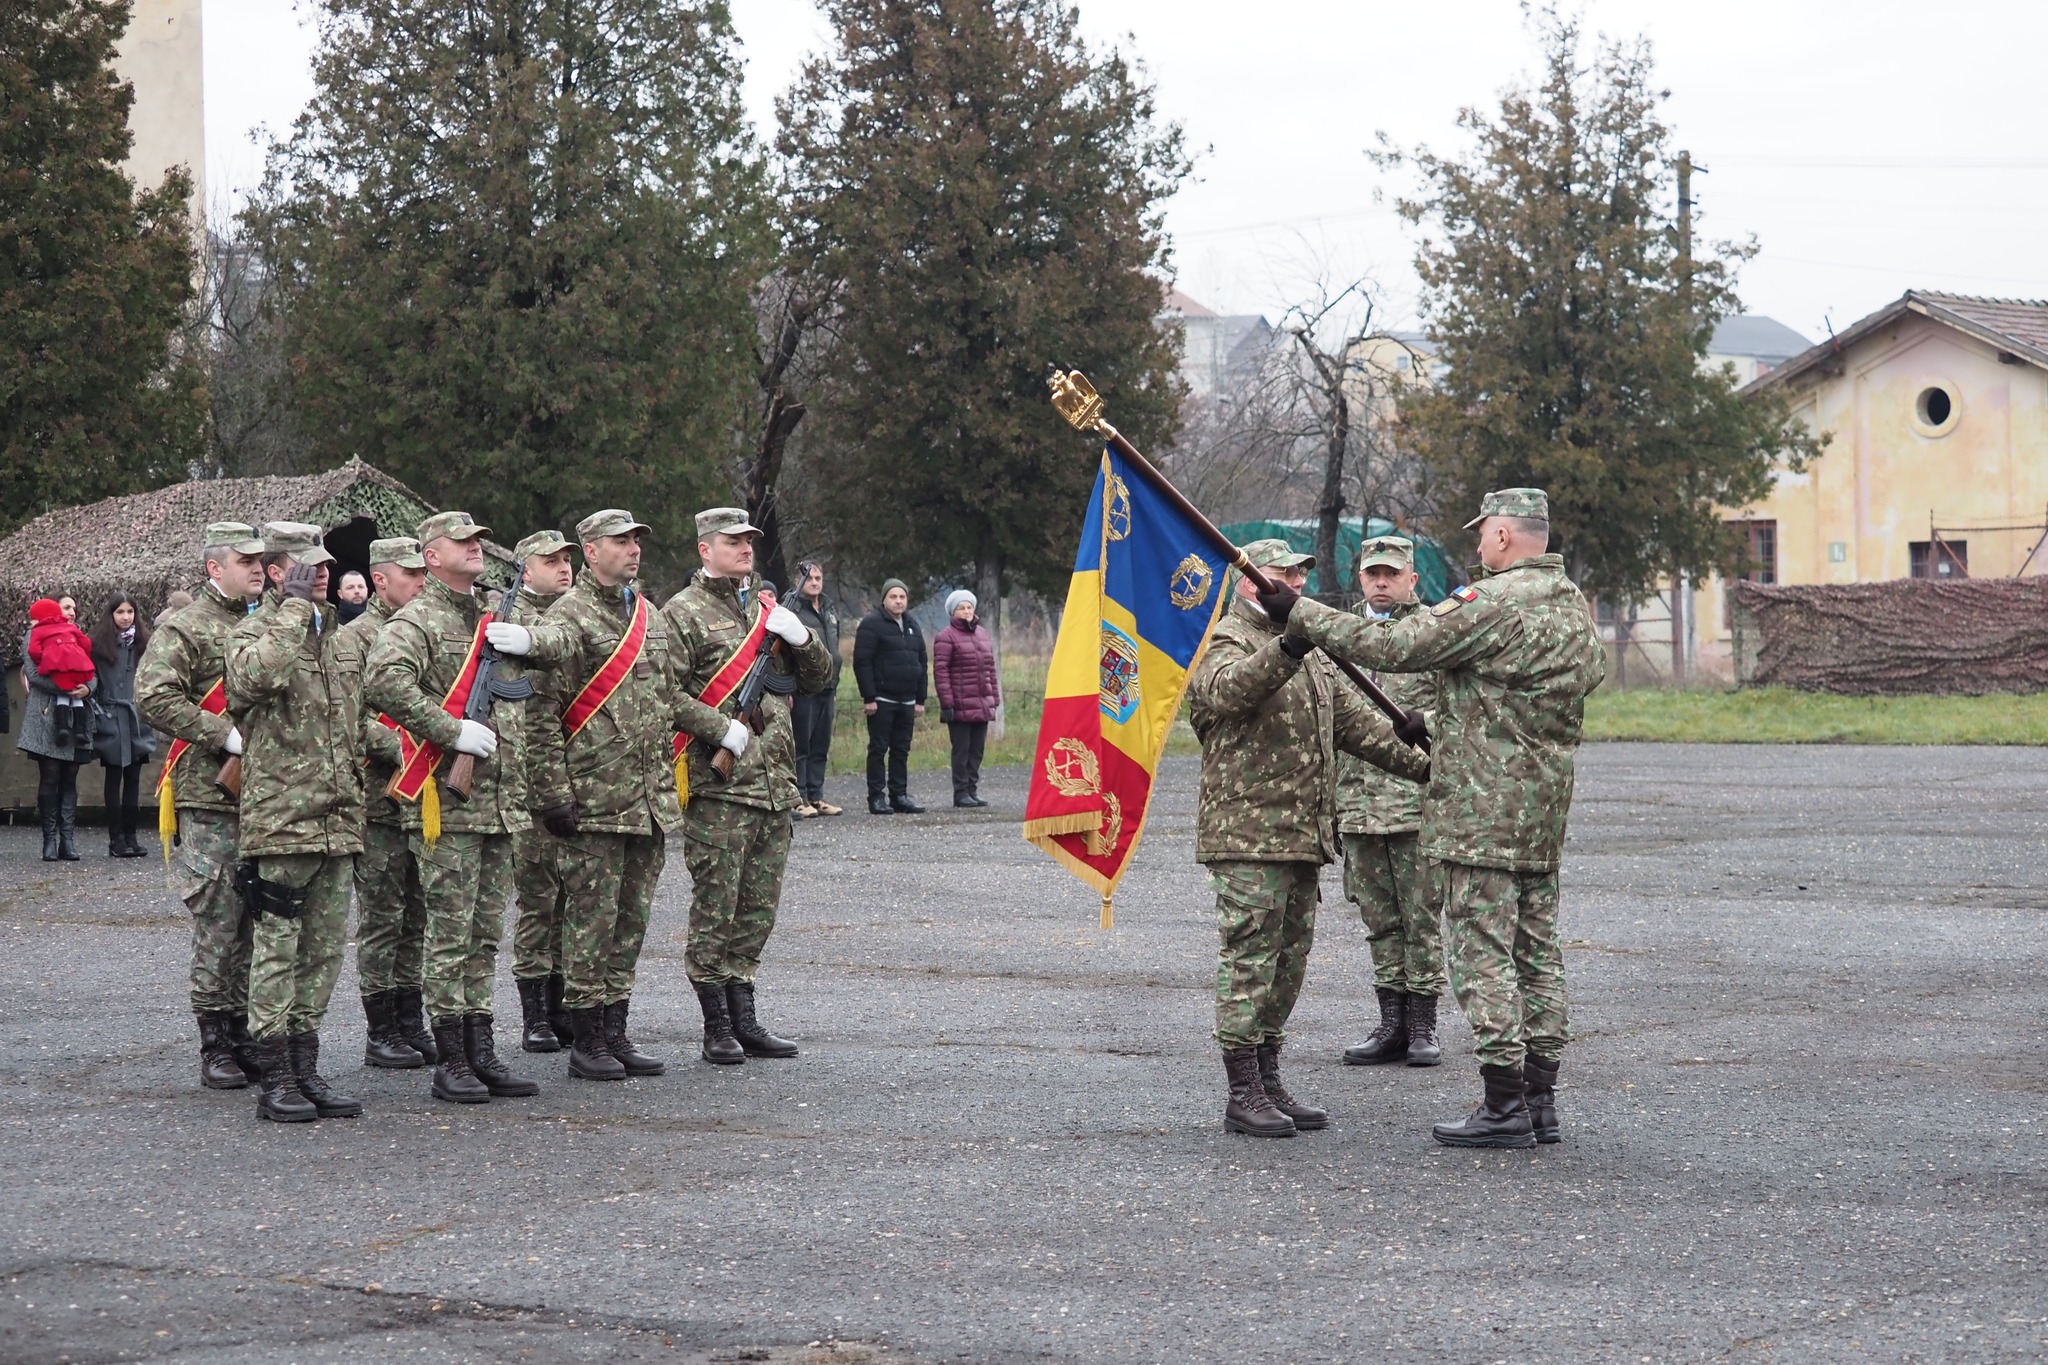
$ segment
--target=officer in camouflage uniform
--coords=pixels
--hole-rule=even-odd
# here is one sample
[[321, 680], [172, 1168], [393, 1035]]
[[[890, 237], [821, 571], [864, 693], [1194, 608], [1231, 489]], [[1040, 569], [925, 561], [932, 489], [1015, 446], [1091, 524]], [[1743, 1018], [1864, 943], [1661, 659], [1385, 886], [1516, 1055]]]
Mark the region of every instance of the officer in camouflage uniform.
[[1475, 521], [1486, 578], [1401, 621], [1368, 622], [1308, 601], [1292, 606], [1287, 633], [1368, 668], [1440, 671], [1433, 777], [1424, 798], [1421, 851], [1442, 863], [1443, 902], [1453, 987], [1472, 1027], [1486, 1093], [1483, 1103], [1462, 1123], [1436, 1125], [1434, 1136], [1448, 1146], [1517, 1147], [1560, 1140], [1553, 1093], [1569, 1023], [1557, 918], [1558, 877], [1586, 696], [1605, 679], [1605, 658], [1583, 595], [1566, 576], [1561, 556], [1547, 553], [1549, 511], [1543, 490], [1522, 488], [1489, 492]]
[[[1279, 1077], [1279, 1058], [1287, 1020], [1299, 994], [1313, 938], [1321, 867], [1336, 857], [1336, 753], [1342, 749], [1411, 781], [1426, 778], [1429, 760], [1401, 742], [1332, 665], [1299, 640], [1289, 640], [1255, 599], [1249, 580], [1237, 579], [1235, 592], [1187, 686], [1189, 716], [1203, 749], [1195, 859], [1207, 866], [1216, 895], [1221, 944], [1216, 993], [1216, 1030], [1229, 1082], [1225, 1129], [1262, 1137], [1281, 1137], [1327, 1125], [1325, 1111], [1294, 1101]], [[1250, 562], [1299, 590], [1315, 560], [1272, 538], [1243, 547]]]
[[221, 521], [205, 528], [203, 554], [208, 581], [190, 604], [160, 621], [135, 676], [134, 697], [143, 720], [153, 728], [187, 744], [158, 800], [173, 802], [176, 822], [175, 849], [167, 848], [167, 883], [194, 916], [189, 994], [201, 1037], [200, 1072], [203, 1087], [238, 1089], [259, 1078], [253, 1060], [235, 1055], [247, 1042], [246, 1019], [251, 926], [233, 882], [239, 838], [238, 800], [213, 784], [225, 757], [243, 753], [243, 740], [229, 716], [204, 711], [200, 703], [225, 676], [226, 640], [263, 592], [262, 544], [253, 526]]
[[[1353, 1065], [1405, 1061], [1410, 1066], [1436, 1066], [1442, 1060], [1437, 1035], [1437, 1001], [1445, 980], [1434, 868], [1419, 851], [1422, 791], [1416, 784], [1389, 776], [1346, 755], [1339, 755], [1339, 829], [1343, 844], [1345, 894], [1359, 908], [1371, 947], [1381, 1021], [1365, 1041], [1344, 1051], [1343, 1061]], [[1387, 535], [1364, 543], [1358, 563], [1363, 598], [1354, 613], [1366, 620], [1401, 619], [1418, 611], [1412, 541]], [[1435, 675], [1387, 673], [1373, 678], [1401, 709], [1427, 711], [1435, 708]]]
[[[492, 1005], [496, 954], [512, 884], [513, 834], [527, 826], [520, 726], [497, 730], [444, 709], [475, 642], [485, 607], [474, 586], [484, 567], [483, 528], [461, 511], [447, 511], [428, 518], [417, 531], [428, 576], [418, 594], [382, 628], [364, 674], [365, 705], [377, 707], [418, 741], [437, 746], [447, 759], [465, 753], [477, 760], [469, 799], [460, 799], [443, 783], [447, 764], [437, 765], [432, 788], [401, 807], [426, 909], [421, 985], [438, 1058], [430, 1088], [433, 1097], [462, 1104], [538, 1094], [538, 1083], [515, 1076], [495, 1054]], [[438, 836], [430, 841], [425, 809], [429, 799], [438, 807]], [[517, 667], [506, 667], [503, 681], [514, 682]]]
[[[363, 833], [364, 848], [355, 863], [359, 989], [368, 1025], [364, 1064], [388, 1069], [413, 1069], [436, 1062], [437, 1053], [424, 1021], [421, 987], [421, 955], [425, 924], [424, 902], [399, 803], [385, 792], [400, 761], [399, 731], [384, 723], [376, 707], [360, 707], [366, 766], [364, 779], [367, 815]], [[426, 577], [419, 542], [409, 536], [373, 540], [368, 551], [374, 594], [361, 614], [341, 628], [342, 638], [350, 644], [344, 655], [354, 665], [353, 685], [361, 698], [361, 672], [386, 621], [418, 594]]]
[[[530, 1053], [560, 1052], [571, 1028], [566, 1016], [563, 938], [567, 895], [560, 868], [560, 841], [543, 827], [531, 826], [514, 834], [517, 911], [513, 936], [513, 973], [522, 1008], [522, 1048]], [[508, 619], [530, 627], [575, 581], [570, 544], [555, 529], [532, 533], [518, 543], [513, 554], [523, 569], [523, 585]], [[534, 755], [528, 751], [527, 804], [530, 813], [538, 813], [532, 803], [531, 763]], [[509, 714], [501, 729], [513, 724]], [[502, 703], [523, 708], [528, 703]]]
[[250, 1052], [262, 1074], [258, 1117], [285, 1122], [360, 1115], [361, 1102], [333, 1090], [318, 1073], [319, 1032], [340, 967], [363, 818], [362, 756], [355, 642], [342, 639], [337, 610], [325, 600], [332, 557], [316, 525], [274, 521], [263, 528], [264, 566], [270, 587], [259, 609], [235, 628], [228, 641], [226, 671], [229, 712], [246, 737], [238, 851], [252, 873], [246, 894], [254, 922], [249, 996]]

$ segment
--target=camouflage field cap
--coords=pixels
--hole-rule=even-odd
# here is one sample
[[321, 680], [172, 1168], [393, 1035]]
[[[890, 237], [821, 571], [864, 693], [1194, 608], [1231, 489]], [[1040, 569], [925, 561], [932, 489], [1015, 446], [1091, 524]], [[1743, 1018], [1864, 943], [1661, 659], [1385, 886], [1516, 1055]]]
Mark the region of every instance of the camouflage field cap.
[[215, 522], [207, 525], [204, 532], [203, 549], [224, 548], [240, 554], [261, 555], [265, 550], [265, 544], [251, 525], [238, 522]]
[[1547, 495], [1544, 490], [1536, 488], [1508, 488], [1487, 493], [1483, 498], [1479, 515], [1464, 525], [1467, 530], [1492, 516], [1504, 516], [1549, 521]]
[[1285, 539], [1271, 538], [1255, 541], [1240, 547], [1252, 565], [1262, 569], [1272, 568], [1285, 569], [1292, 568], [1313, 569], [1316, 563], [1315, 556], [1295, 552]]
[[322, 545], [322, 528], [308, 523], [280, 521], [264, 524], [262, 534], [267, 553], [286, 555], [301, 565], [314, 565], [333, 562], [335, 557]]
[[368, 563], [373, 567], [386, 564], [409, 569], [425, 569], [420, 541], [411, 537], [392, 537], [374, 540], [368, 548]]
[[630, 512], [622, 509], [605, 509], [591, 514], [580, 521], [577, 527], [579, 542], [587, 543], [605, 536], [626, 535], [636, 530], [644, 534], [651, 533], [651, 527], [636, 520]]
[[1376, 566], [1387, 566], [1406, 572], [1413, 570], [1413, 541], [1397, 536], [1380, 536], [1368, 540], [1362, 545], [1357, 564], [1359, 571]]
[[415, 534], [417, 540], [424, 546], [443, 538], [460, 541], [489, 535], [489, 528], [475, 523], [465, 511], [443, 511], [428, 518], [419, 525]]
[[750, 523], [747, 512], [743, 508], [721, 507], [703, 510], [696, 514], [695, 521], [698, 538], [702, 540], [719, 533], [734, 535], [757, 534], [760, 529]]
[[514, 550], [514, 559], [522, 562], [535, 557], [552, 555], [570, 547], [569, 542], [556, 530], [535, 531], [519, 541]]

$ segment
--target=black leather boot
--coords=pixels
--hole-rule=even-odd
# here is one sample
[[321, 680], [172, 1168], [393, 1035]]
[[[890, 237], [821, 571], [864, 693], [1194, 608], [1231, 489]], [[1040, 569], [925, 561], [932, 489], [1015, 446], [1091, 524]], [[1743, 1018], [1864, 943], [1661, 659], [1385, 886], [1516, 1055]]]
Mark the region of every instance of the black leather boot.
[[739, 1064], [745, 1061], [746, 1053], [733, 1032], [725, 988], [715, 983], [693, 982], [704, 1017], [702, 1056], [708, 1062], [722, 1065]]
[[228, 1014], [221, 1012], [209, 1012], [196, 1015], [200, 1036], [200, 1079], [203, 1087], [213, 1089], [237, 1089], [246, 1087], [250, 1080], [235, 1059], [228, 1028]]
[[495, 1054], [493, 1031], [494, 1017], [487, 1013], [473, 1013], [464, 1017], [464, 1040], [471, 1071], [486, 1087], [492, 1097], [528, 1097], [538, 1095], [540, 1088], [537, 1081], [516, 1077]]
[[121, 815], [121, 825], [124, 856], [131, 858], [145, 857], [147, 854], [138, 841], [139, 810], [137, 806], [124, 806]]
[[230, 1011], [225, 1014], [228, 1043], [231, 1055], [250, 1083], [261, 1084], [263, 1073], [251, 1050], [253, 1043], [248, 1031], [246, 1013], [242, 1011]]
[[1286, 1090], [1279, 1073], [1280, 1043], [1263, 1044], [1256, 1050], [1262, 1089], [1278, 1111], [1292, 1120], [1296, 1129], [1304, 1131], [1324, 1129], [1329, 1125], [1326, 1110], [1300, 1103]]
[[634, 1076], [655, 1076], [665, 1073], [665, 1063], [638, 1050], [628, 1034], [629, 1000], [623, 1000], [606, 1005], [603, 1010], [604, 1029], [607, 1047], [612, 1056], [624, 1066], [628, 1074]]
[[1260, 1075], [1258, 1052], [1254, 1047], [1224, 1051], [1223, 1057], [1229, 1088], [1224, 1120], [1225, 1130], [1257, 1137], [1293, 1137], [1297, 1131], [1293, 1120], [1281, 1112], [1264, 1090]]
[[436, 1065], [439, 1061], [438, 1035], [428, 1027], [423, 1006], [423, 992], [419, 986], [395, 988], [392, 993], [394, 1004], [394, 1017], [398, 1035], [407, 1045], [420, 1054], [424, 1065]]
[[465, 1044], [465, 1020], [459, 1016], [434, 1020], [432, 1033], [439, 1062], [433, 1073], [430, 1089], [434, 1098], [459, 1103], [486, 1103], [491, 1097], [490, 1089], [472, 1072]]
[[1376, 990], [1381, 1012], [1380, 1022], [1364, 1041], [1345, 1050], [1342, 1061], [1350, 1065], [1369, 1065], [1400, 1061], [1405, 1058], [1407, 1045], [1406, 1004], [1408, 998], [1404, 992], [1379, 986]]
[[318, 1074], [319, 1040], [315, 1031], [290, 1036], [287, 1041], [292, 1066], [301, 1094], [314, 1105], [319, 1118], [356, 1117], [362, 1114], [362, 1106], [359, 1100], [336, 1091]]
[[546, 996], [548, 983], [546, 978], [515, 979], [522, 1010], [522, 1050], [533, 1053], [552, 1053], [561, 1051], [562, 1042], [553, 1029], [548, 1016]]
[[76, 793], [75, 789], [62, 793], [58, 814], [59, 849], [58, 856], [61, 861], [76, 861], [80, 859], [76, 844]]
[[1536, 1141], [1541, 1144], [1554, 1144], [1561, 1141], [1561, 1131], [1555, 1108], [1555, 1086], [1560, 1067], [1560, 1061], [1542, 1059], [1531, 1054], [1525, 1057], [1523, 1069], [1525, 1103], [1529, 1111], [1531, 1125]]
[[42, 861], [59, 861], [60, 844], [59, 828], [59, 812], [56, 803], [49, 803], [39, 807], [43, 836]]
[[755, 985], [751, 982], [732, 982], [725, 987], [729, 1018], [733, 1033], [748, 1057], [789, 1058], [798, 1055], [797, 1044], [772, 1033], [759, 1023], [755, 1010]]
[[1520, 1066], [1482, 1066], [1480, 1070], [1484, 1085], [1484, 1099], [1480, 1105], [1460, 1123], [1434, 1125], [1432, 1134], [1440, 1144], [1458, 1147], [1524, 1149], [1536, 1144], [1524, 1095], [1524, 1078]]
[[280, 1122], [311, 1122], [318, 1116], [316, 1107], [300, 1090], [286, 1040], [282, 1037], [251, 1041], [247, 1048], [252, 1062], [260, 1071], [259, 1119]]
[[566, 987], [565, 978], [561, 973], [553, 973], [546, 978], [546, 1010], [551, 1029], [564, 1049], [569, 1047], [573, 1040], [572, 1024], [564, 1003]]
[[417, 1069], [426, 1063], [418, 1051], [404, 1040], [397, 1023], [400, 991], [393, 989], [362, 996], [362, 1001], [367, 1023], [364, 1063], [368, 1066], [385, 1069]]
[[1437, 1035], [1438, 996], [1411, 994], [1406, 995], [1406, 1065], [1414, 1067], [1431, 1067], [1441, 1064], [1442, 1054]]
[[623, 1080], [627, 1074], [624, 1064], [611, 1054], [605, 1032], [603, 1007], [588, 1007], [569, 1010], [573, 1040], [569, 1058], [569, 1073], [572, 1077], [600, 1081]]

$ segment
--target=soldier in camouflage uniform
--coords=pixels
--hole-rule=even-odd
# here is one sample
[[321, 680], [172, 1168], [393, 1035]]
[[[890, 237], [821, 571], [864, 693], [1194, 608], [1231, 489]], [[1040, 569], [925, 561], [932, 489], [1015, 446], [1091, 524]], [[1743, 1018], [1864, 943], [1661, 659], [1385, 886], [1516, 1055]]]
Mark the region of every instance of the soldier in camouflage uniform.
[[[477, 760], [469, 799], [461, 800], [434, 775], [418, 800], [402, 803], [410, 850], [417, 867], [425, 910], [421, 985], [438, 1058], [429, 1092], [445, 1102], [472, 1103], [538, 1094], [538, 1083], [515, 1076], [495, 1054], [492, 1003], [496, 955], [512, 883], [513, 834], [527, 826], [520, 726], [501, 730], [451, 712], [447, 703], [476, 642], [485, 607], [474, 585], [484, 569], [483, 537], [489, 532], [462, 512], [449, 510], [428, 518], [417, 531], [428, 576], [416, 597], [384, 624], [365, 670], [365, 705], [377, 707], [419, 742], [434, 745], [447, 757], [465, 753]], [[438, 809], [438, 831], [430, 830], [424, 813], [430, 799]]]
[[225, 757], [243, 753], [243, 739], [228, 716], [201, 708], [205, 698], [225, 676], [226, 641], [263, 591], [262, 542], [249, 524], [221, 521], [205, 528], [203, 553], [208, 581], [190, 604], [161, 620], [137, 671], [133, 698], [148, 725], [192, 747], [182, 753], [157, 799], [174, 804], [176, 833], [166, 850], [168, 884], [194, 917], [189, 995], [201, 1038], [200, 1073], [203, 1087], [240, 1089], [258, 1076], [253, 1060], [235, 1055], [245, 1042], [251, 926], [233, 882], [239, 837], [238, 800], [213, 784]]
[[[424, 902], [399, 803], [385, 792], [400, 761], [399, 732], [373, 706], [360, 707], [366, 766], [364, 778], [367, 815], [355, 871], [359, 989], [367, 1022], [365, 1065], [393, 1069], [413, 1069], [436, 1062], [438, 1055], [423, 1019], [421, 957], [425, 923]], [[409, 536], [377, 539], [369, 547], [370, 576], [376, 592], [360, 615], [341, 628], [354, 673], [352, 684], [361, 698], [361, 672], [385, 623], [418, 594], [426, 577], [419, 542]]]
[[1586, 696], [1605, 678], [1605, 657], [1584, 599], [1548, 546], [1548, 506], [1542, 489], [1507, 489], [1486, 495], [1476, 525], [1486, 578], [1401, 621], [1367, 622], [1312, 602], [1271, 604], [1289, 618], [1288, 633], [1367, 668], [1440, 671], [1433, 777], [1424, 799], [1421, 850], [1442, 864], [1444, 912], [1452, 985], [1472, 1026], [1486, 1099], [1463, 1123], [1437, 1125], [1434, 1136], [1446, 1145], [1516, 1147], [1560, 1140], [1553, 1093], [1569, 1023], [1557, 918], [1558, 877]]
[[[560, 867], [561, 842], [543, 827], [532, 825], [514, 835], [517, 912], [513, 936], [513, 973], [522, 1008], [523, 1050], [538, 1053], [559, 1052], [571, 1028], [566, 1016], [563, 941], [567, 894]], [[528, 627], [573, 586], [575, 575], [569, 543], [555, 529], [532, 533], [520, 541], [513, 552], [523, 571], [521, 590], [508, 619]], [[530, 813], [538, 813], [532, 802], [531, 759], [529, 752], [526, 801]], [[523, 708], [528, 703], [506, 703]]]
[[[1216, 992], [1216, 1030], [1229, 1082], [1225, 1129], [1256, 1136], [1281, 1137], [1328, 1124], [1324, 1111], [1295, 1101], [1280, 1079], [1279, 1059], [1286, 1023], [1301, 989], [1313, 937], [1321, 867], [1336, 857], [1336, 754], [1341, 749], [1411, 781], [1427, 776], [1428, 759], [1402, 743], [1331, 664], [1300, 641], [1287, 639], [1254, 598], [1249, 580], [1241, 580], [1188, 684], [1189, 717], [1203, 748], [1195, 858], [1207, 866], [1216, 896], [1221, 945]], [[1315, 560], [1272, 538], [1243, 547], [1250, 562], [1299, 589]]]
[[[1442, 1061], [1436, 1023], [1437, 1001], [1445, 981], [1434, 868], [1419, 850], [1422, 788], [1385, 774], [1344, 754], [1338, 758], [1340, 832], [1344, 855], [1345, 896], [1358, 906], [1369, 936], [1381, 1021], [1365, 1041], [1344, 1051], [1343, 1062], [1356, 1065], [1403, 1061], [1412, 1066], [1436, 1066]], [[1418, 611], [1412, 541], [1387, 535], [1365, 543], [1358, 562], [1363, 599], [1354, 612], [1366, 620], [1401, 619]], [[1435, 707], [1435, 675], [1387, 673], [1373, 678], [1401, 709], [1427, 711]]]
[[234, 629], [228, 643], [226, 669], [229, 712], [246, 737], [238, 851], [251, 868], [247, 897], [254, 918], [249, 1006], [251, 1054], [262, 1073], [258, 1117], [282, 1122], [357, 1116], [361, 1102], [333, 1090], [318, 1073], [319, 1027], [324, 1018], [344, 949], [355, 856], [362, 848], [363, 803], [360, 716], [354, 681], [360, 667], [326, 594], [331, 556], [316, 525], [276, 521], [263, 527], [264, 565], [270, 586], [259, 609]]

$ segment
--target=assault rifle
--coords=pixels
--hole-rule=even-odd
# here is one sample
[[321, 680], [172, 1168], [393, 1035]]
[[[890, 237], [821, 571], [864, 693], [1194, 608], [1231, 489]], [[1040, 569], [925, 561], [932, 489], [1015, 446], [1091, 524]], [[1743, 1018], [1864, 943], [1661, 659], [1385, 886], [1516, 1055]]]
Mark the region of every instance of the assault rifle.
[[[780, 637], [771, 635], [765, 648], [760, 649], [733, 695], [735, 718], [745, 723], [753, 735], [759, 736], [765, 732], [766, 722], [762, 712], [762, 702], [766, 695], [786, 695], [795, 689], [794, 677], [770, 668], [770, 662], [779, 657], [783, 643]], [[720, 780], [730, 781], [735, 758], [730, 750], [720, 747], [712, 754], [711, 767]], [[772, 610], [776, 603], [776, 590], [772, 583], [764, 581], [757, 590], [765, 612]]]
[[[486, 641], [481, 650], [476, 674], [464, 707], [463, 719], [488, 724], [496, 700], [519, 701], [531, 697], [535, 690], [530, 679], [504, 680], [500, 675], [506, 658]], [[450, 765], [443, 785], [457, 800], [468, 801], [473, 787], [477, 759], [468, 753], [458, 753]], [[501, 596], [493, 621], [504, 622], [508, 619], [523, 584], [524, 566], [521, 562], [510, 585]]]

